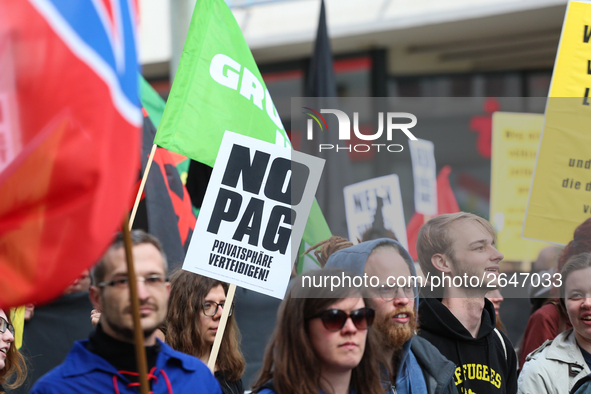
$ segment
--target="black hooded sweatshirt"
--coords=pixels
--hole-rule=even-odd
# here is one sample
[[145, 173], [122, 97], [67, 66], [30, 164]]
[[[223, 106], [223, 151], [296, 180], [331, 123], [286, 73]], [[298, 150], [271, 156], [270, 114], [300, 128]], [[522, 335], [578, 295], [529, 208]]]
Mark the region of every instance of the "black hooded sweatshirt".
[[517, 390], [517, 358], [510, 341], [500, 330], [495, 330], [496, 318], [493, 304], [486, 298], [482, 313], [481, 324], [477, 337], [473, 338], [470, 333], [442, 302], [435, 298], [424, 298], [420, 304], [419, 311], [420, 330], [418, 335], [428, 340], [447, 358], [456, 364], [454, 376], [455, 383], [459, 393], [464, 394], [493, 394], [502, 393], [515, 394]]

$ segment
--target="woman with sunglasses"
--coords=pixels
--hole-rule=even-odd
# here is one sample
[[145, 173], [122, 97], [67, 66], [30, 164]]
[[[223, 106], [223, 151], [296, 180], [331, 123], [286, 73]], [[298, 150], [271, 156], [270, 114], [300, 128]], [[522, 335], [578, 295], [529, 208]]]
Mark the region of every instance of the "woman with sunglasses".
[[[171, 289], [169, 300], [167, 319], [164, 329], [166, 343], [174, 349], [200, 358], [204, 363], [208, 362], [211, 350], [225, 305], [228, 284], [183, 270], [179, 270], [170, 277]], [[216, 362], [214, 374], [218, 381], [224, 394], [242, 394], [244, 390], [241, 378], [245, 368], [245, 361], [240, 349], [240, 335], [231, 309], [224, 333], [219, 353]]]
[[[11, 389], [18, 387], [24, 382], [26, 375], [26, 368], [24, 358], [13, 344], [15, 339], [15, 333], [14, 328], [5, 312], [0, 308], [0, 392], [5, 393], [4, 387]], [[15, 378], [12, 383], [6, 383], [14, 374]]]
[[266, 351], [260, 375], [252, 391], [261, 394], [318, 394], [319, 392], [329, 394], [348, 394], [352, 393], [375, 394], [384, 392], [380, 382], [376, 344], [373, 335], [369, 329], [374, 319], [374, 310], [366, 306], [357, 289], [339, 288], [321, 293], [310, 294], [308, 280], [317, 281], [327, 275], [341, 275], [342, 271], [334, 270], [319, 270], [302, 275], [296, 278], [279, 308], [277, 324]]

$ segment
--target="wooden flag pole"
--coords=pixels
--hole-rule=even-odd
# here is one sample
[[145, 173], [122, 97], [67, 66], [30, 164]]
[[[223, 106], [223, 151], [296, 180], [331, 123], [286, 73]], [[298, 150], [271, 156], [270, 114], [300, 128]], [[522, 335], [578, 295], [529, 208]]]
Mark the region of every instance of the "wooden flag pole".
[[208, 366], [213, 374], [215, 370], [215, 366], [217, 358], [229, 315], [233, 301], [235, 293], [236, 287], [234, 284], [230, 284], [227, 295], [225, 303], [225, 307], [224, 307], [216, 335], [214, 341], [208, 362]]
[[132, 251], [132, 242], [131, 238], [129, 217], [126, 214], [122, 228], [125, 250], [128, 272], [127, 272], [130, 296], [132, 313], [134, 328], [134, 339], [136, 354], [136, 358], [139, 376], [140, 390], [140, 394], [149, 394], [149, 387], [147, 377], [147, 362], [144, 341], [143, 331], [141, 325], [139, 307], [139, 301], [137, 287], [137, 281], [134, 267]]
[[134, 204], [129, 221], [129, 229], [131, 229], [134, 221], [135, 217], [141, 198], [145, 185], [152, 163], [156, 150], [157, 146], [155, 143], [152, 147], [151, 151], [140, 185]]

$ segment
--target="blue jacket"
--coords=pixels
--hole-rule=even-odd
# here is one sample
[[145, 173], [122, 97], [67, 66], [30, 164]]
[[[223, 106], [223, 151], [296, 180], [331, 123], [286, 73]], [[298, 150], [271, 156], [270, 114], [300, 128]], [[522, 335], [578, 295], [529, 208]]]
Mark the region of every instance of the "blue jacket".
[[[78, 393], [108, 393], [137, 394], [139, 390], [135, 387], [126, 387], [130, 382], [126, 377], [118, 372], [111, 364], [101, 357], [87, 350], [85, 346], [86, 341], [76, 341], [63, 363], [39, 379], [31, 390], [30, 394], [57, 393], [61, 394]], [[174, 350], [164, 343], [160, 342], [161, 350], [158, 355], [153, 373], [154, 377], [151, 381], [153, 394], [186, 393], [207, 393], [222, 394], [221, 390], [217, 381], [207, 367], [199, 359]]]
[[[433, 394], [457, 392], [452, 377], [454, 370], [454, 364], [441, 355], [437, 349], [421, 340], [411, 350], [411, 346], [416, 337], [406, 342], [403, 346], [401, 359], [394, 386], [397, 394], [409, 394], [424, 393]], [[338, 268], [359, 276], [363, 276], [367, 259], [373, 250], [379, 245], [385, 243], [390, 243], [398, 245], [402, 256], [407, 263], [412, 276], [417, 276], [411, 255], [396, 241], [387, 237], [360, 243], [351, 247], [343, 249], [331, 255], [326, 264], [326, 268]], [[429, 367], [429, 358], [437, 361], [437, 371]], [[415, 297], [415, 310], [418, 318], [418, 297]], [[415, 285], [414, 293], [418, 295], [418, 289]]]

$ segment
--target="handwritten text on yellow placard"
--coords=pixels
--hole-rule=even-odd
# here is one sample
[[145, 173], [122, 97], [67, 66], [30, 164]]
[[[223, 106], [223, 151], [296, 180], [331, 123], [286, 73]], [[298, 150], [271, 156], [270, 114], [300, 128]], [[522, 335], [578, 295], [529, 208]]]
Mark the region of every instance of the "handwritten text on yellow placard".
[[550, 89], [550, 96], [546, 105], [545, 122], [523, 229], [523, 237], [561, 244], [565, 244], [572, 240], [574, 229], [585, 220], [591, 217], [591, 135], [590, 131], [591, 117], [591, 16], [591, 1], [569, 1]]

